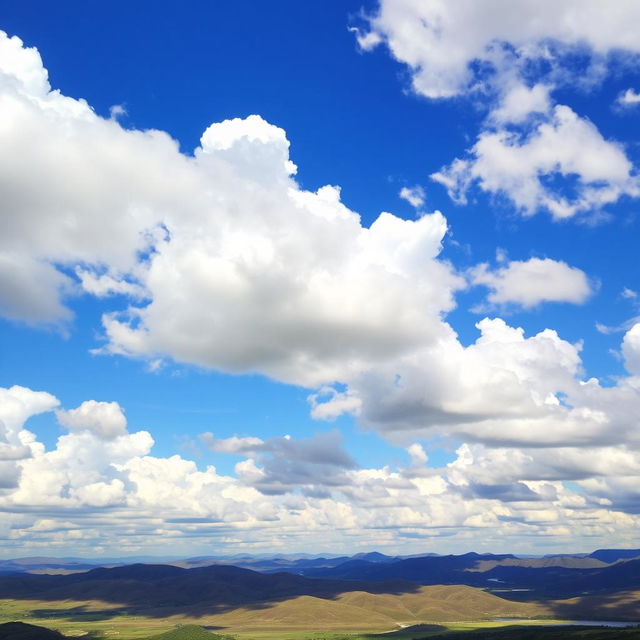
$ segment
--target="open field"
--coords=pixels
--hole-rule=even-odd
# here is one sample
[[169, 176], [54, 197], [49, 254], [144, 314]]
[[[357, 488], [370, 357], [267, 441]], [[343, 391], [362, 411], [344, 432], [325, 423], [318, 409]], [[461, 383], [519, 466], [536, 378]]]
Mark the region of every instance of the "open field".
[[[160, 634], [148, 635], [146, 640], [425, 640], [429, 639], [456, 640], [640, 640], [640, 627], [619, 629], [615, 628], [582, 626], [549, 626], [549, 622], [543, 625], [539, 623], [480, 623], [461, 623], [444, 626], [420, 625], [403, 631], [380, 634], [328, 632], [260, 632], [249, 635], [235, 635], [215, 633], [197, 625], [180, 625]], [[70, 637], [61, 635], [42, 626], [18, 623], [0, 624], [0, 640], [64, 640]], [[108, 637], [127, 637], [116, 635], [108, 636], [95, 632], [82, 636], [87, 640], [104, 640]]]
[[6, 599], [0, 601], [0, 622], [19, 620], [54, 628], [68, 635], [77, 635], [89, 631], [98, 631], [123, 638], [141, 638], [167, 629], [177, 624], [193, 623], [224, 632], [244, 634], [266, 631], [308, 632], [315, 629], [319, 631], [382, 632], [427, 622], [468, 621], [502, 617], [537, 617], [546, 613], [538, 604], [512, 602], [467, 586], [432, 586], [419, 588], [415, 593], [389, 594], [374, 594], [358, 591], [342, 593], [333, 598], [324, 598], [304, 595], [269, 603], [247, 603], [215, 614], [215, 607], [200, 606], [194, 610], [147, 609], [95, 600], [84, 601], [76, 600], [52, 601]]

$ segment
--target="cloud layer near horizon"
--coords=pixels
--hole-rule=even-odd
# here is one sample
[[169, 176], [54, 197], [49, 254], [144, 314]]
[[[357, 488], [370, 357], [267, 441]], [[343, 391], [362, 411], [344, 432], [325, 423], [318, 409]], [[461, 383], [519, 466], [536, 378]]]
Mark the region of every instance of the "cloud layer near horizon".
[[[471, 540], [516, 540], [532, 535], [628, 540], [637, 524], [640, 436], [634, 419], [640, 408], [640, 344], [637, 324], [624, 337], [622, 351], [629, 374], [610, 387], [584, 375], [579, 344], [570, 344], [550, 327], [532, 336], [498, 318], [482, 318], [477, 341], [464, 346], [445, 317], [468, 282], [440, 254], [448, 223], [439, 211], [406, 221], [386, 211], [368, 228], [341, 201], [338, 186], [308, 192], [298, 186], [285, 132], [257, 116], [211, 124], [193, 155], [184, 155], [166, 132], [126, 130], [116, 120], [101, 118], [85, 103], [51, 90], [38, 52], [0, 33], [0, 181], [6, 213], [0, 223], [0, 312], [11, 320], [70, 328], [74, 295], [114, 296], [115, 311], [103, 315], [104, 343], [96, 352], [156, 362], [165, 359], [231, 373], [255, 373], [309, 388], [312, 416], [328, 420], [347, 412], [391, 442], [408, 448], [414, 463], [406, 468], [361, 469], [343, 449], [337, 433], [303, 441], [202, 437], [213, 451], [244, 456], [231, 477], [178, 456], [154, 458], [150, 432], [129, 432], [119, 404], [92, 400], [64, 410], [52, 395], [18, 387], [3, 390], [1, 504], [8, 516], [4, 531], [7, 540], [102, 546], [127, 533], [138, 547], [160, 533], [168, 539], [215, 536], [230, 547], [240, 541], [273, 547], [272, 529], [295, 538], [310, 531], [326, 542], [328, 533], [370, 546], [394, 544], [404, 536], [437, 535], [438, 530]], [[489, 287], [488, 303], [531, 307], [548, 301], [582, 303], [592, 292], [586, 273], [551, 258], [506, 262], [495, 270], [477, 268], [474, 282]], [[23, 426], [28, 417], [53, 410], [67, 432], [50, 452]], [[460, 440], [456, 461], [444, 469], [429, 468], [418, 444], [439, 435]], [[609, 185], [623, 193], [632, 177], [624, 155], [581, 121], [562, 111], [582, 132], [585, 128], [620, 161]], [[535, 164], [515, 180], [532, 194], [531, 210], [544, 205], [535, 183], [540, 168]], [[515, 102], [504, 99], [497, 120], [514, 119]], [[524, 112], [547, 110], [544, 90]], [[555, 277], [555, 288], [540, 292], [536, 278]], [[546, 123], [531, 136], [557, 133], [563, 126]], [[603, 177], [596, 167], [589, 176], [600, 183]]]
[[[33, 415], [54, 410], [60, 405], [54, 396], [20, 387], [1, 390], [0, 417], [4, 426], [4, 463], [14, 470], [0, 493], [4, 553], [27, 548], [74, 549], [75, 553], [106, 553], [118, 548], [120, 552], [160, 550], [169, 542], [177, 554], [214, 540], [218, 550], [299, 548], [348, 549], [353, 547], [406, 549], [410, 539], [422, 550], [425, 540], [445, 538], [438, 543], [489, 548], [523, 545], [530, 535], [552, 537], [556, 544], [587, 536], [596, 545], [603, 541], [624, 545], [631, 543], [639, 522], [637, 486], [630, 481], [640, 473], [640, 455], [616, 446], [552, 449], [488, 448], [478, 444], [461, 444], [452, 463], [442, 468], [428, 467], [426, 454], [417, 443], [407, 449], [412, 462], [404, 467], [362, 468], [345, 451], [336, 431], [301, 440], [287, 436], [266, 441], [254, 437], [219, 439], [203, 433], [203, 442], [213, 450], [242, 457], [233, 475], [221, 475], [212, 465], [200, 470], [194, 462], [177, 455], [161, 457], [152, 456], [153, 437], [146, 431], [129, 432], [126, 423], [115, 438], [111, 432], [116, 414], [119, 421], [124, 412], [114, 403], [85, 401], [80, 407], [56, 414], [65, 432], [49, 452], [23, 424]], [[562, 481], [571, 479], [579, 489], [568, 489]], [[70, 428], [67, 415], [75, 416]]]

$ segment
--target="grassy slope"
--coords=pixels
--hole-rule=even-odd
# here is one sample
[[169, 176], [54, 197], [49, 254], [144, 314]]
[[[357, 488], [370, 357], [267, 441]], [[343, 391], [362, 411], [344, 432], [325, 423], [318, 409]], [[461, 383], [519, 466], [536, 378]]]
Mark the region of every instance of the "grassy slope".
[[551, 614], [558, 618], [565, 619], [630, 620], [640, 620], [640, 591], [633, 591], [629, 590], [605, 594], [583, 596], [549, 603], [548, 607]]
[[464, 586], [422, 587], [417, 593], [395, 595], [360, 592], [348, 592], [331, 599], [308, 596], [301, 596], [268, 605], [257, 603], [221, 613], [199, 611], [193, 615], [173, 613], [168, 610], [155, 617], [148, 617], [130, 607], [125, 610], [99, 601], [73, 602], [1, 601], [0, 611], [5, 619], [20, 619], [60, 630], [64, 633], [95, 630], [111, 633], [121, 630], [120, 637], [139, 638], [159, 632], [179, 623], [194, 623], [220, 628], [222, 633], [249, 630], [333, 630], [384, 631], [396, 628], [400, 624], [414, 624], [430, 621], [474, 620], [502, 616], [535, 616], [543, 613], [537, 605], [530, 603], [514, 603], [473, 588]]

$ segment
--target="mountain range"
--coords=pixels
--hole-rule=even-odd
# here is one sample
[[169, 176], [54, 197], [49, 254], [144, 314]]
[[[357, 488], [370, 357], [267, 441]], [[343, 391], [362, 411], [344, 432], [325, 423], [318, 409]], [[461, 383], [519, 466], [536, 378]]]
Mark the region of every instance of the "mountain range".
[[288, 572], [309, 575], [349, 563], [390, 564], [428, 558], [450, 558], [439, 563], [462, 566], [469, 570], [486, 571], [496, 566], [549, 567], [555, 566], [586, 569], [603, 567], [616, 562], [640, 556], [640, 549], [601, 549], [588, 554], [558, 554], [539, 556], [518, 556], [511, 554], [469, 554], [444, 556], [436, 553], [392, 556], [377, 552], [358, 553], [350, 556], [326, 554], [322, 555], [300, 554], [259, 555], [241, 554], [222, 556], [209, 555], [186, 558], [162, 556], [136, 556], [93, 559], [73, 557], [28, 557], [0, 560], [0, 575], [11, 573], [63, 573], [82, 572], [101, 567], [111, 567], [134, 564], [163, 564], [186, 568], [195, 568], [216, 565], [230, 565], [267, 573]]

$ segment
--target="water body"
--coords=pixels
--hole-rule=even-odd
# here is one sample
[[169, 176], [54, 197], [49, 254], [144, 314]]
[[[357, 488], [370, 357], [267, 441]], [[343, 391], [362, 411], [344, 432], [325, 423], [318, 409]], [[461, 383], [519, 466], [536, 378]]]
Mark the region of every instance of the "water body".
[[550, 626], [598, 626], [622, 628], [629, 627], [640, 626], [640, 621], [608, 621], [586, 620], [557, 621], [540, 619], [536, 620], [516, 618], [494, 618], [493, 620], [497, 622], [510, 622], [524, 624], [532, 624]]

